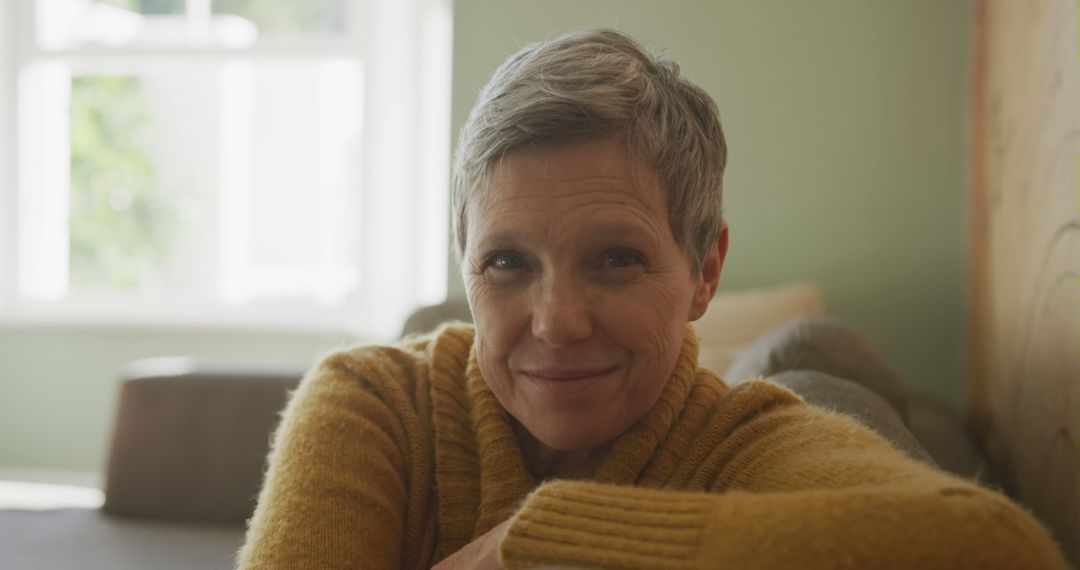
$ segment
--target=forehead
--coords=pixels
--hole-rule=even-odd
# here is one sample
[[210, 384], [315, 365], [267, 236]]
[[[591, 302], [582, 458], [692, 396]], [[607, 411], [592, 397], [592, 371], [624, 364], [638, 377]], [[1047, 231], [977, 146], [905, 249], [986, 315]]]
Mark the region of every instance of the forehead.
[[512, 151], [493, 164], [483, 185], [470, 200], [473, 215], [483, 215], [491, 210], [566, 206], [570, 203], [586, 206], [619, 205], [643, 209], [667, 217], [667, 198], [654, 169], [633, 156], [621, 141], [612, 136], [545, 148], [529, 148]]
[[635, 158], [619, 140], [595, 139], [551, 148], [532, 148], [509, 153], [492, 168], [486, 183], [467, 203], [467, 226], [466, 255], [482, 255], [492, 248], [520, 246], [567, 252], [580, 247], [595, 247], [615, 241], [634, 247], [651, 248], [677, 244], [668, 219], [667, 197], [653, 168]]

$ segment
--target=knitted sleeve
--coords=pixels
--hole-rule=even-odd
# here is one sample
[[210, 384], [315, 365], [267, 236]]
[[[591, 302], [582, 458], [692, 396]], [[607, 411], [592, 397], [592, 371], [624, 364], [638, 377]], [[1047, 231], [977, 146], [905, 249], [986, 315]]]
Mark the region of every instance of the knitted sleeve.
[[565, 481], [550, 482], [533, 491], [517, 514], [499, 548], [506, 568], [559, 567], [613, 567], [631, 569], [745, 568], [750, 569], [830, 568], [923, 569], [1061, 569], [1068, 568], [1056, 546], [1040, 523], [1005, 497], [912, 460], [891, 447], [887, 442], [847, 417], [802, 405], [779, 408], [758, 414], [729, 435], [735, 446], [725, 451], [724, 466], [714, 481], [705, 481], [701, 492], [677, 491]]
[[410, 558], [423, 555], [431, 546], [411, 542], [404, 532], [406, 518], [417, 517], [414, 497], [425, 493], [410, 493], [409, 485], [429, 485], [409, 473], [431, 471], [420, 464], [428, 458], [422, 426], [417, 420], [414, 398], [402, 378], [413, 374], [407, 354], [373, 348], [378, 354], [337, 353], [327, 358], [307, 375], [292, 395], [273, 439], [267, 474], [237, 562], [237, 568], [279, 569], [392, 568], [419, 566], [419, 561]]

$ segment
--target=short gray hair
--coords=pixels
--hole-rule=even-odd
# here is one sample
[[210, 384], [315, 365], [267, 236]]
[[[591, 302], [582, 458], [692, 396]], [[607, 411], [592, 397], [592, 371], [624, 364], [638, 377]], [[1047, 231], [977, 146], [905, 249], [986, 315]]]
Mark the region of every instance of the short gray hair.
[[461, 131], [453, 169], [452, 201], [458, 258], [464, 254], [467, 239], [466, 216], [468, 195], [484, 184], [494, 163], [513, 150], [557, 145], [600, 136], [622, 136], [632, 154], [655, 169], [667, 194], [670, 226], [678, 243], [688, 252], [696, 276], [705, 257], [715, 243], [722, 221], [722, 177], [726, 162], [726, 145], [715, 102], [700, 88], [680, 76], [678, 63], [664, 57], [653, 57], [628, 36], [618, 31], [602, 29], [574, 32], [550, 41], [527, 45], [504, 62], [481, 91], [477, 101]]

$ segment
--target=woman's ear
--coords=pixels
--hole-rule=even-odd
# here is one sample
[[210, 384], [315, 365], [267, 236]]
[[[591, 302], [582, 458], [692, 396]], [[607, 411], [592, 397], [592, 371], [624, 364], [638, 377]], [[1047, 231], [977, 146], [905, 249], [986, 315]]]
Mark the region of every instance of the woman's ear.
[[729, 228], [727, 222], [723, 221], [717, 235], [716, 241], [713, 247], [704, 258], [697, 278], [694, 283], [696, 287], [688, 316], [690, 321], [694, 321], [700, 318], [705, 312], [717, 289], [723, 264], [725, 260], [729, 241]]

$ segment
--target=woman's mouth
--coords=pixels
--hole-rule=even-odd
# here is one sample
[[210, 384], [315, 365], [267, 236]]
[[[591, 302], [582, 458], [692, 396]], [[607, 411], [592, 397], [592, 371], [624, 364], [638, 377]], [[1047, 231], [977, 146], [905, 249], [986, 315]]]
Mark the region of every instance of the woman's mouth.
[[523, 374], [529, 377], [537, 380], [556, 381], [568, 381], [585, 380], [604, 376], [618, 368], [614, 366], [608, 367], [575, 367], [571, 368], [563, 367], [541, 367], [522, 370]]
[[610, 385], [610, 380], [619, 367], [610, 365], [609, 367], [547, 367], [526, 369], [520, 372], [527, 385], [531, 386], [534, 395], [559, 406], [595, 405], [597, 398], [608, 391], [602, 388]]

